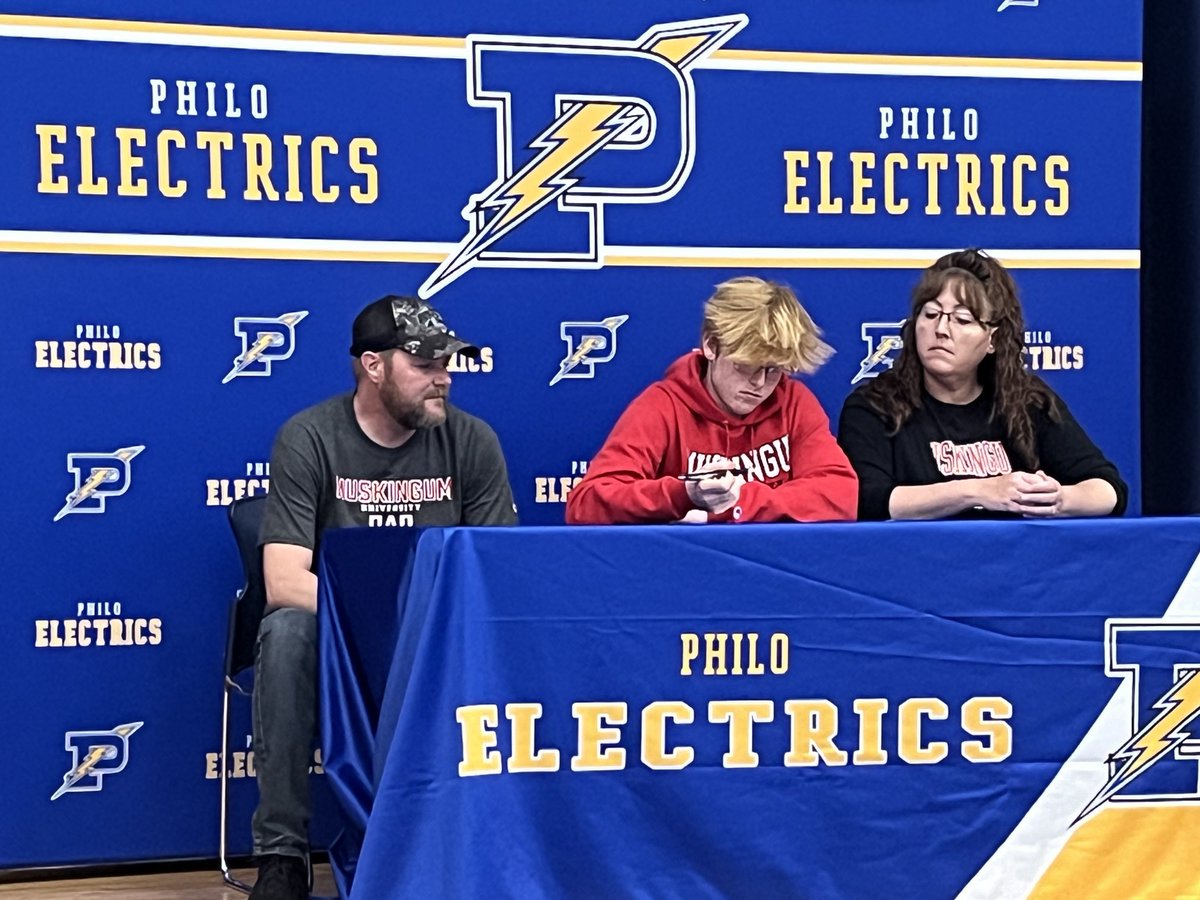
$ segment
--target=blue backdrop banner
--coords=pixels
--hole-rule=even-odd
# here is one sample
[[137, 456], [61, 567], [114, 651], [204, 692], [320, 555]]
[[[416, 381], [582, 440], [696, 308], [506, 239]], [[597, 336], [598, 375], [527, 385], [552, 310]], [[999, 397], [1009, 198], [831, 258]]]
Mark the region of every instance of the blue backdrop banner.
[[[790, 282], [838, 352], [808, 383], [834, 420], [848, 391], [886, 369], [917, 273], [949, 248], [981, 245], [1013, 268], [1027, 309], [1027, 364], [1056, 390], [1131, 485], [1131, 511], [1139, 510], [1138, 212], [1142, 5], [1139, 1], [933, 0], [792, 3], [654, 0], [554, 9], [474, 2], [350, 4], [14, 0], [0, 16], [0, 60], [6, 79], [0, 110], [0, 249], [7, 303], [0, 343], [0, 415], [18, 451], [5, 542], [9, 627], [0, 641], [0, 678], [23, 689], [15, 708], [34, 747], [1, 797], [18, 815], [0, 823], [0, 868], [214, 854], [220, 670], [226, 605], [242, 579], [222, 509], [236, 497], [269, 491], [271, 437], [295, 411], [349, 387], [349, 325], [359, 308], [388, 292], [429, 296], [455, 330], [483, 348], [480, 360], [455, 359], [453, 400], [492, 424], [502, 441], [523, 525], [561, 524], [565, 499], [624, 406], [698, 339], [702, 303], [721, 280], [752, 273]], [[237, 726], [235, 818], [247, 822], [254, 795], [247, 719]], [[163, 797], [173, 823], [125, 812], [135, 798]], [[106, 734], [103, 766], [80, 734]], [[51, 798], [78, 765], [86, 775]]]

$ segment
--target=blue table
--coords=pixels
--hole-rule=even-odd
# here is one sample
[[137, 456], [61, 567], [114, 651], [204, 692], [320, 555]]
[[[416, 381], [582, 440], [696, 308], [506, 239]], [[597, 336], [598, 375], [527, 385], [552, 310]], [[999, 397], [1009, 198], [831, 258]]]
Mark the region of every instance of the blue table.
[[[1200, 549], [1200, 519], [1077, 522], [1006, 522], [716, 527], [445, 529], [423, 533], [365, 528], [329, 534], [321, 558], [322, 723], [327, 774], [346, 811], [347, 839], [334, 852], [344, 890], [353, 876], [353, 897], [868, 897], [1027, 896], [1040, 879], [1072, 878], [1092, 839], [1124, 813], [1158, 802], [1168, 809], [1200, 799], [1189, 723], [1200, 701], [1187, 676], [1200, 666], [1200, 597], [1187, 577]], [[1108, 759], [1137, 737], [1125, 758]]]

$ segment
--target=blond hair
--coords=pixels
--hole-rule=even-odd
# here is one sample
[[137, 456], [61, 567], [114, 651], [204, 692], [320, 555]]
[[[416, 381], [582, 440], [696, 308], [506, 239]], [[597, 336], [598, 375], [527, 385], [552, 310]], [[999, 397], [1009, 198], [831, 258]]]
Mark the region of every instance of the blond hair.
[[733, 361], [755, 366], [779, 366], [790, 371], [812, 374], [833, 355], [834, 350], [820, 338], [822, 332], [787, 285], [753, 276], [742, 276], [720, 283], [705, 305], [701, 340], [713, 339], [721, 353], [728, 355]]

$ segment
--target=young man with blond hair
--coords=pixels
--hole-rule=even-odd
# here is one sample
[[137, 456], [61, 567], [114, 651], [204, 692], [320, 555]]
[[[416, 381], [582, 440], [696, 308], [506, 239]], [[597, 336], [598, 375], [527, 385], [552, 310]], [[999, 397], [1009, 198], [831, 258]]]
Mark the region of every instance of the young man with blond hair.
[[566, 518], [572, 524], [854, 520], [858, 485], [854, 471], [830, 432], [828, 418], [810, 390], [792, 376], [814, 373], [834, 351], [820, 339], [820, 331], [788, 286], [748, 275], [723, 282], [705, 305], [700, 347], [671, 364], [664, 379], [650, 386], [626, 408], [580, 483], [568, 495]]

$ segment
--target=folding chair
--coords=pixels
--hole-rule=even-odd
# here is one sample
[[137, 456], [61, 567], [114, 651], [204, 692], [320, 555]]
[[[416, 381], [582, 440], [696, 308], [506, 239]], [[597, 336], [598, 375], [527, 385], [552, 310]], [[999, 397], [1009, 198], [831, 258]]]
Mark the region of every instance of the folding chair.
[[232, 887], [248, 894], [252, 888], [234, 877], [229, 868], [226, 857], [227, 841], [228, 775], [227, 759], [229, 748], [230, 698], [234, 692], [249, 698], [251, 691], [236, 680], [236, 676], [253, 666], [258, 628], [265, 609], [266, 597], [261, 551], [258, 545], [258, 536], [266, 504], [266, 494], [236, 499], [228, 508], [228, 518], [240, 554], [246, 584], [238, 591], [229, 611], [224, 671], [224, 687], [220, 768], [220, 864], [224, 882]]

